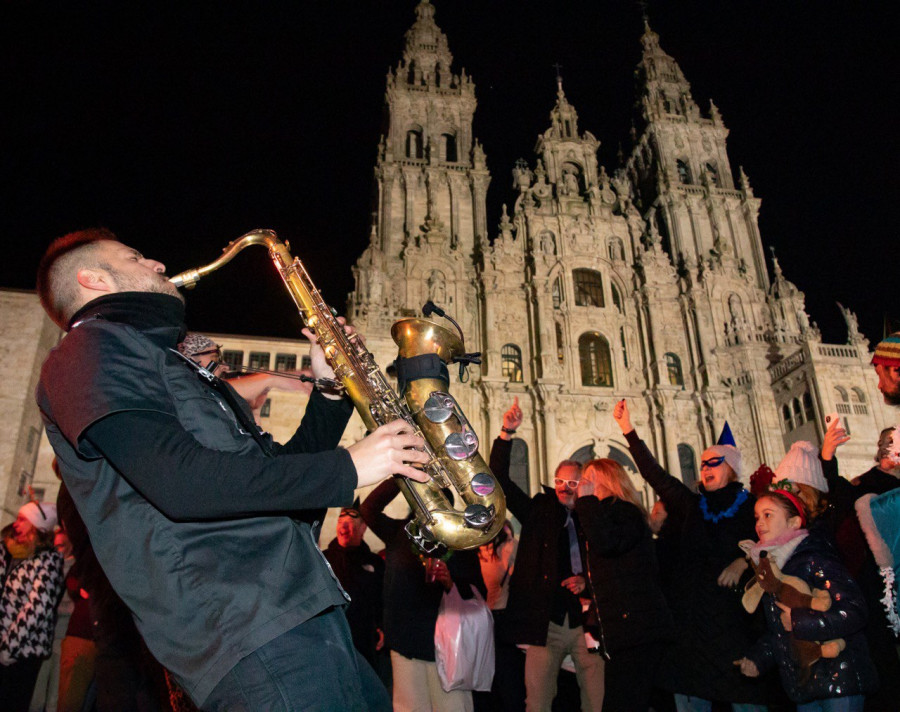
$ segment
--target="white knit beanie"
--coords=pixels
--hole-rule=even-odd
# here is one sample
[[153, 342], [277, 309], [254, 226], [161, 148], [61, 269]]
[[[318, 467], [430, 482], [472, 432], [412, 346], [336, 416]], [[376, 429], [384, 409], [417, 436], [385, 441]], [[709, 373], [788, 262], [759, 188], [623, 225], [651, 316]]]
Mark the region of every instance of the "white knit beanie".
[[786, 479], [796, 484], [805, 484], [821, 492], [829, 492], [828, 484], [824, 476], [818, 449], [811, 443], [807, 441], [798, 441], [792, 444], [788, 452], [775, 470], [775, 481]]
[[42, 502], [38, 503], [33, 501], [26, 504], [20, 508], [18, 514], [25, 518], [38, 530], [44, 532], [52, 531], [57, 526], [57, 512], [55, 504]]
[[740, 452], [734, 445], [720, 444], [711, 446], [706, 450], [709, 452], [714, 452], [719, 456], [724, 457], [726, 462], [739, 478], [741, 475], [741, 469], [742, 457]]

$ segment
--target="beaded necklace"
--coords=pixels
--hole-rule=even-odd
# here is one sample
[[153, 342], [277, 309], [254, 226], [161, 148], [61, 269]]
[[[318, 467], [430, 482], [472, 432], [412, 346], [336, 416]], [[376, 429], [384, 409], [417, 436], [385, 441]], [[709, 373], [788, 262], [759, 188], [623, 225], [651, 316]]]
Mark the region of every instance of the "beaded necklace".
[[740, 507], [748, 498], [748, 493], [746, 489], [741, 489], [731, 506], [724, 510], [714, 514], [710, 513], [707, 500], [705, 495], [701, 495], [700, 502], [700, 508], [703, 515], [704, 519], [713, 523], [718, 523], [721, 519], [734, 517]]

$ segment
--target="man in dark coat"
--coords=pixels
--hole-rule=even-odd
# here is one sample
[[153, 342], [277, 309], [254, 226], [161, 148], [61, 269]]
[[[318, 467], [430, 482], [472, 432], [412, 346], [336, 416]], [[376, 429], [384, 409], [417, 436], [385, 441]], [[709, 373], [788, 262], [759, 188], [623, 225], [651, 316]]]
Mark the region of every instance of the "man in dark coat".
[[[566, 654], [572, 654], [580, 689], [582, 710], [602, 709], [604, 660], [601, 655], [589, 652], [584, 639], [583, 620], [579, 595], [587, 595], [583, 564], [583, 540], [574, 509], [582, 467], [578, 462], [567, 460], [558, 465], [555, 476], [555, 491], [543, 491], [530, 498], [509, 478], [509, 457], [512, 441], [501, 437], [495, 441], [491, 454], [491, 469], [500, 482], [506, 495], [508, 508], [522, 524], [516, 567], [511, 576], [504, 635], [511, 643], [527, 644], [525, 673], [526, 683], [526, 708], [529, 712], [550, 710], [556, 692], [559, 667]], [[503, 434], [512, 435], [523, 419], [517, 403], [504, 416]]]
[[[396, 473], [423, 480], [426, 476], [405, 463], [426, 461], [427, 455], [408, 448], [423, 445], [402, 420], [382, 427], [346, 450], [336, 448], [353, 408], [340, 394], [313, 393], [298, 431], [284, 446], [257, 428], [247, 405], [228, 386], [174, 350], [184, 331], [184, 301], [164, 273], [164, 265], [123, 244], [107, 230], [87, 230], [62, 237], [50, 246], [38, 273], [38, 292], [46, 312], [67, 334], [44, 362], [37, 391], [38, 404], [65, 483], [89, 532], [92, 547], [114, 590], [127, 605], [148, 647], [203, 709], [276, 708], [296, 709], [313, 703], [343, 709], [387, 709], [391, 704], [370, 666], [356, 653], [342, 609], [347, 599], [317, 547], [319, 508], [350, 504], [353, 490]], [[320, 345], [310, 347], [313, 371], [318, 378], [334, 378]]]
[[375, 667], [376, 652], [383, 646], [383, 633], [381, 629], [382, 609], [382, 590], [384, 578], [384, 562], [381, 557], [373, 553], [363, 539], [367, 527], [360, 515], [358, 498], [353, 507], [342, 508], [338, 518], [336, 536], [330, 543], [324, 554], [345, 591], [349, 594], [351, 601], [345, 612], [356, 649]]

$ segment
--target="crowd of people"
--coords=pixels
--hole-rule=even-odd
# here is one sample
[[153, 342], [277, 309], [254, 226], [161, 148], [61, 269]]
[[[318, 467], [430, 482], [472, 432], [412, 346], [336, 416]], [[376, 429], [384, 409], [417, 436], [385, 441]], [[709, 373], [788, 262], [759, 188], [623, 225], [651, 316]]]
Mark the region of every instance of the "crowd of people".
[[[839, 469], [837, 452], [850, 439], [838, 418], [825, 431], [821, 448], [796, 441], [776, 468], [744, 473], [740, 448], [726, 438], [702, 452], [699, 482], [692, 486], [664, 470], [633, 426], [627, 401], [619, 401], [612, 414], [637, 470], [631, 474], [613, 459], [559, 462], [552, 486], [530, 495], [509, 476], [513, 438], [526, 417], [517, 399], [509, 405], [489, 456], [512, 515], [494, 539], [474, 551], [420, 550], [406, 534], [411, 517], [387, 514], [400, 489], [394, 475], [425, 482], [423, 442], [402, 419], [380, 427], [346, 450], [337, 446], [353, 406], [327, 386], [336, 377], [311, 331], [311, 369], [289, 384], [264, 374], [228, 381], [219, 378], [220, 349], [205, 336], [185, 333], [183, 300], [158, 263], [125, 246], [106, 230], [87, 230], [58, 239], [42, 260], [37, 287], [46, 312], [68, 333], [43, 366], [36, 396], [63, 480], [57, 504], [29, 501], [3, 533], [0, 603], [0, 708], [28, 711], [42, 665], [57, 650], [46, 710], [362, 710], [670, 712], [735, 711], [859, 712], [900, 709], [899, 621], [893, 576], [900, 538], [900, 432], [888, 427], [874, 445], [876, 466], [856, 477]], [[446, 654], [435, 642], [451, 595], [487, 610], [489, 659], [463, 647], [451, 654], [492, 673], [489, 684], [448, 684]], [[294, 436], [281, 446], [259, 428], [253, 412], [272, 386], [308, 392], [307, 410]], [[886, 404], [900, 407], [900, 333], [879, 342], [873, 360]], [[321, 522], [327, 507], [340, 508], [334, 539], [319, 549]], [[381, 543], [372, 551], [364, 537], [369, 529]], [[353, 493], [375, 484], [362, 503]], [[57, 626], [57, 610], [65, 610], [66, 626]]]

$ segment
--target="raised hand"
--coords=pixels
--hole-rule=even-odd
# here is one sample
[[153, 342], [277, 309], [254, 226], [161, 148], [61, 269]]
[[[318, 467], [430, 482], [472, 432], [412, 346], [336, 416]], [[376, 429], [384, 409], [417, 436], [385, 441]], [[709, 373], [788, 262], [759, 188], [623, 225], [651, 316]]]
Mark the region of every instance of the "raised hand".
[[512, 406], [504, 413], [503, 420], [503, 429], [500, 434], [501, 438], [507, 440], [511, 439], [511, 432], [507, 431], [514, 431], [520, 426], [523, 421], [523, 414], [518, 404], [518, 397], [515, 397]]
[[425, 444], [424, 440], [413, 432], [412, 426], [399, 419], [378, 428], [366, 437], [348, 448], [356, 470], [358, 479], [357, 488], [377, 483], [392, 475], [400, 475], [421, 482], [428, 482], [429, 476], [423, 471], [413, 467], [411, 463], [426, 464], [429, 460], [429, 456], [421, 450]]
[[832, 459], [838, 447], [851, 439], [844, 428], [840, 419], [841, 418], [837, 418], [826, 431], [823, 440], [821, 451], [821, 455], [822, 459], [827, 461]]
[[626, 434], [634, 430], [630, 418], [629, 410], [625, 399], [623, 399], [615, 404], [613, 411], [613, 417], [624, 434]]

